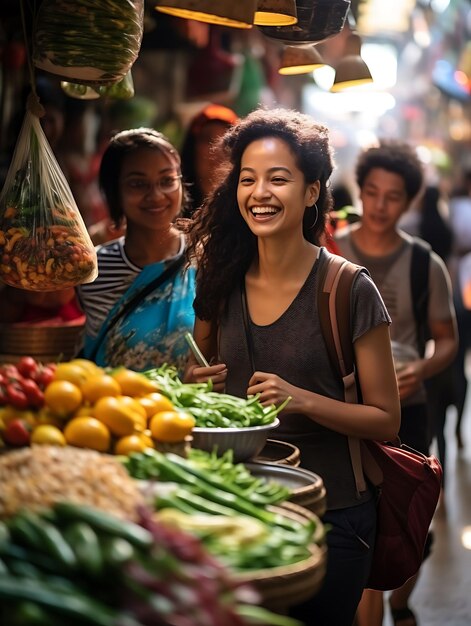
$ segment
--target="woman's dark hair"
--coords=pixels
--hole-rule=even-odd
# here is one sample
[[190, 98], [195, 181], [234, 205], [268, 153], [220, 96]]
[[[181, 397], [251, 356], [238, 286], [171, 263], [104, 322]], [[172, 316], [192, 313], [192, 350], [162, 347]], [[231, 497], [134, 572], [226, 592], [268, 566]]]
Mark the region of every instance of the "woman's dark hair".
[[189, 226], [189, 255], [198, 259], [197, 293], [194, 304], [195, 312], [200, 319], [208, 320], [217, 319], [228, 296], [245, 274], [257, 251], [257, 239], [241, 216], [237, 202], [237, 192], [242, 154], [250, 143], [265, 137], [277, 137], [287, 143], [295, 157], [297, 165], [304, 175], [306, 185], [320, 181], [320, 191], [316, 204], [305, 209], [303, 228], [304, 237], [309, 241], [317, 244], [325, 226], [326, 216], [333, 206], [328, 182], [333, 169], [333, 160], [327, 128], [314, 122], [311, 117], [292, 110], [282, 109], [257, 109], [227, 131], [222, 141], [226, 161], [221, 166], [219, 183], [195, 215]]
[[[165, 135], [151, 128], [138, 128], [119, 132], [112, 137], [102, 157], [99, 174], [99, 186], [107, 202], [111, 218], [117, 227], [121, 226], [124, 214], [119, 183], [123, 161], [126, 156], [140, 149], [147, 149], [159, 151], [175, 162], [179, 172], [181, 163], [178, 152]], [[189, 196], [184, 186], [183, 201], [184, 207], [189, 201]]]
[[403, 178], [407, 195], [410, 200], [415, 197], [421, 188], [423, 181], [423, 166], [413, 147], [406, 143], [394, 140], [381, 140], [379, 146], [370, 148], [361, 153], [358, 159], [356, 167], [356, 178], [358, 185], [361, 189], [367, 176], [372, 169], [379, 168], [397, 174]]
[[436, 186], [427, 186], [421, 200], [421, 209], [419, 227], [419, 236], [429, 243], [434, 251], [446, 262], [452, 250], [453, 240], [453, 234], [450, 226], [441, 214], [439, 209], [440, 191]]

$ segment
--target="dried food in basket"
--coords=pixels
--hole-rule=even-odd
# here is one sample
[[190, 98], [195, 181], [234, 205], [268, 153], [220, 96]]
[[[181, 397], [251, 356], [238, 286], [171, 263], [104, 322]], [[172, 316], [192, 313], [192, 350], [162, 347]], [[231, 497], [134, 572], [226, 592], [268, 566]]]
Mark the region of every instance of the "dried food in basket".
[[144, 0], [75, 0], [69, 3], [62, 0], [43, 0], [36, 19], [33, 37], [33, 61], [37, 67], [75, 82], [93, 84], [111, 84], [123, 78], [135, 62], [141, 45], [143, 33]]
[[[0, 277], [7, 285], [34, 291], [53, 291], [93, 281], [97, 274], [97, 262], [95, 250], [78, 209], [69, 186], [49, 145], [36, 114], [27, 110], [3, 189], [0, 195]], [[32, 95], [29, 106], [34, 109], [34, 99]]]

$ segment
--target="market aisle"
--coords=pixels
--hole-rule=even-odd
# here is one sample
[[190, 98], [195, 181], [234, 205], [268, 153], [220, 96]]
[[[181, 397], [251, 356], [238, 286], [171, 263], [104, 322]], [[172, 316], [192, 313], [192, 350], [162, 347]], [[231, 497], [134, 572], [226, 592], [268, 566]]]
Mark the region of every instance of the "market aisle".
[[[454, 436], [455, 418], [454, 409], [449, 409], [446, 432], [448, 457], [447, 466], [448, 475], [444, 506], [437, 511], [433, 525], [435, 540], [432, 555], [426, 563], [413, 596], [411, 604], [416, 610], [419, 626], [471, 626], [471, 393], [468, 394], [463, 425], [464, 449], [458, 453]], [[388, 611], [385, 621], [385, 626], [392, 626], [392, 621]], [[463, 533], [467, 529], [467, 549], [463, 546], [464, 540]]]

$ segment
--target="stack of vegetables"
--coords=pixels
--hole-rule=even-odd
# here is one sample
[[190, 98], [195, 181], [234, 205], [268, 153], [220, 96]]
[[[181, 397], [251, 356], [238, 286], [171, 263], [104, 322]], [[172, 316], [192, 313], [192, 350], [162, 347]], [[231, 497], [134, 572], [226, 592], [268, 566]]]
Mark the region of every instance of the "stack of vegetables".
[[184, 384], [180, 380], [175, 369], [165, 365], [158, 369], [143, 373], [138, 373], [123, 367], [107, 371], [84, 359], [75, 359], [63, 363], [42, 365], [30, 357], [23, 357], [17, 365], [7, 364], [0, 367], [0, 437], [4, 444], [11, 446], [38, 444], [72, 445], [120, 455], [168, 444], [180, 444], [190, 435], [194, 426], [228, 427], [233, 426], [258, 426], [272, 423], [284, 406], [263, 407], [256, 396], [244, 399], [212, 391], [210, 382], [203, 384]]
[[133, 453], [122, 460], [130, 475], [140, 480], [149, 481], [144, 491], [151, 505], [157, 509], [157, 518], [166, 524], [192, 533], [201, 539], [210, 552], [235, 571], [244, 572], [289, 565], [303, 561], [311, 555], [313, 544], [324, 545], [324, 526], [314, 514], [305, 519], [290, 519], [279, 507], [271, 510], [270, 506], [284, 502], [290, 494], [290, 490], [280, 484], [253, 477], [243, 464], [232, 464], [229, 452], [221, 457], [193, 448], [186, 459], [174, 454], [165, 454], [149, 449], [142, 453]]
[[[137, 508], [131, 508], [133, 520], [107, 511], [109, 506], [114, 507], [115, 498], [123, 498], [119, 488], [133, 479], [120, 474], [125, 471], [112, 456], [103, 460], [104, 466], [115, 465], [115, 472], [102, 472], [100, 458], [106, 456], [93, 451], [44, 446], [8, 452], [0, 457], [0, 473], [8, 472], [8, 482], [22, 494], [24, 502], [35, 501], [34, 509], [24, 505], [18, 508], [10, 497], [0, 514], [0, 623], [10, 626], [59, 626], [65, 623], [90, 626], [244, 626], [251, 624], [300, 626], [297, 622], [256, 607], [258, 597], [254, 590], [235, 578], [233, 574], [210, 555], [200, 542], [186, 533], [162, 523], [130, 493], [126, 496], [129, 505], [137, 501]], [[52, 480], [61, 493], [56, 492], [53, 501], [33, 475], [42, 466], [45, 482]], [[108, 486], [105, 498], [96, 499], [96, 471]], [[77, 480], [82, 488], [75, 490], [73, 486]], [[89, 498], [90, 505], [83, 501], [84, 497]]]

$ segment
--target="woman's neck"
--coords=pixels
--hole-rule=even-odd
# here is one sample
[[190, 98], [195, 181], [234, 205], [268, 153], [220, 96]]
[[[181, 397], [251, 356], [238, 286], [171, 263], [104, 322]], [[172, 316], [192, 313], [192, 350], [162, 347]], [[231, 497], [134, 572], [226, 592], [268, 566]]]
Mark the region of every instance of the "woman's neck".
[[281, 245], [271, 239], [259, 239], [258, 246], [258, 258], [256, 263], [252, 269], [252, 274], [260, 279], [270, 281], [282, 279], [283, 281], [301, 279], [302, 281], [310, 271], [318, 253], [318, 247], [305, 240], [303, 237], [301, 242], [297, 241], [285, 242]]
[[177, 254], [180, 248], [180, 233], [175, 227], [171, 226], [165, 231], [154, 231], [150, 230], [134, 229], [128, 225], [126, 232], [124, 248], [129, 259], [135, 264], [141, 267], [164, 260]]

